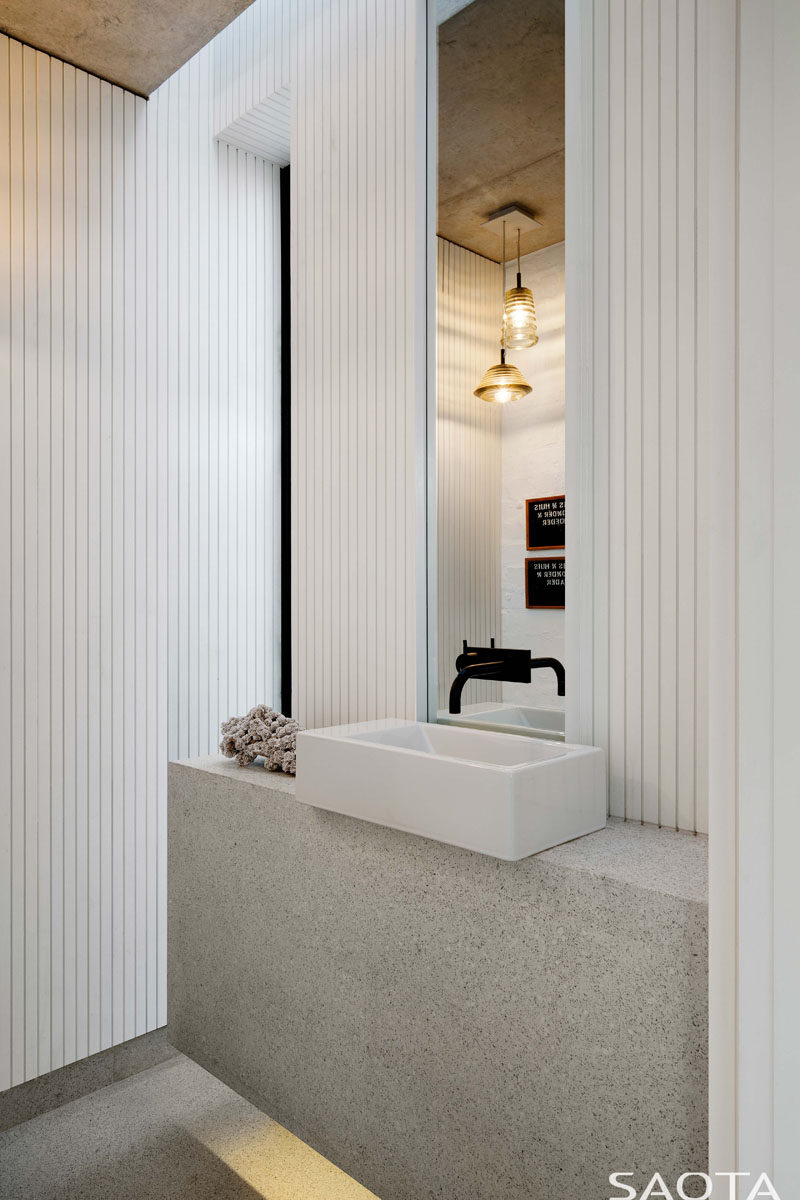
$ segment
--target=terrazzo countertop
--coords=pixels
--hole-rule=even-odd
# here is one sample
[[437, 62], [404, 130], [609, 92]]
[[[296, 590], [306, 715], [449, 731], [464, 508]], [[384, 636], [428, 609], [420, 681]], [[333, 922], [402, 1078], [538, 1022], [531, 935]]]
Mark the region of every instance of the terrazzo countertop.
[[[516, 862], [501, 864], [516, 872], [527, 864], [545, 864], [581, 871], [607, 879], [682, 899], [708, 904], [708, 837], [610, 817], [606, 828]], [[258, 762], [245, 767], [238, 766], [235, 761], [218, 755], [195, 758], [180, 765], [285, 794], [294, 794], [296, 781], [293, 777], [265, 770]], [[458, 855], [484, 857], [473, 852], [395, 830], [401, 836], [438, 849], [442, 847]], [[329, 818], [347, 822], [357, 819], [330, 812]]]

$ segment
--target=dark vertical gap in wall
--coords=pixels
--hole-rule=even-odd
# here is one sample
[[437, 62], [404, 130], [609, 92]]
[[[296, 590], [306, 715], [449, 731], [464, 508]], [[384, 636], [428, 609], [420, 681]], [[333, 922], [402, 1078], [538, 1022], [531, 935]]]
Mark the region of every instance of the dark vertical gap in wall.
[[291, 350], [290, 235], [290, 167], [280, 169], [280, 237], [281, 259], [281, 479], [281, 712], [291, 717], [292, 698], [291, 607]]

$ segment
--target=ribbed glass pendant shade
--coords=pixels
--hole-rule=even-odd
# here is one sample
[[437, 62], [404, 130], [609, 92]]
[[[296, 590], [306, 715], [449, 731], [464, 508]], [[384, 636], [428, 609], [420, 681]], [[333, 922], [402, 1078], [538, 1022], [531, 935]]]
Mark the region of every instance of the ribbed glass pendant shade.
[[505, 344], [510, 348], [528, 348], [538, 343], [538, 336], [534, 303], [531, 290], [520, 285], [521, 281], [518, 274], [517, 286], [505, 291], [503, 324]]
[[[500, 362], [486, 371], [479, 385], [474, 392], [475, 396], [489, 403], [503, 404], [522, 398], [531, 392], [532, 388], [525, 380], [518, 368], [506, 362], [506, 346], [511, 344], [530, 345], [531, 342], [512, 343], [508, 341], [506, 331], [506, 315], [504, 306], [501, 323], [501, 353]], [[501, 303], [511, 292], [505, 293], [505, 222], [503, 222], [502, 267], [499, 278], [500, 285]], [[510, 290], [526, 292], [530, 299], [530, 309], [534, 310], [531, 292], [521, 288], [521, 275], [517, 275], [517, 289]]]
[[487, 402], [502, 404], [519, 399], [530, 393], [532, 389], [520, 372], [514, 365], [502, 361], [487, 370], [474, 393], [477, 397]]

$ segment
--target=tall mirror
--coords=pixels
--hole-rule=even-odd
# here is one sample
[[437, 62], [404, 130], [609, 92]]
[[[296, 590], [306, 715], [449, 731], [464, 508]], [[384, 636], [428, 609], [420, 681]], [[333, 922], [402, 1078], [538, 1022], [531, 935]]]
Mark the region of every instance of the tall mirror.
[[570, 513], [565, 489], [564, 62], [564, 0], [438, 0], [438, 191], [436, 229], [436, 380], [435, 395], [436, 581], [430, 706], [440, 721], [557, 739], [564, 737], [564, 639], [565, 521]]

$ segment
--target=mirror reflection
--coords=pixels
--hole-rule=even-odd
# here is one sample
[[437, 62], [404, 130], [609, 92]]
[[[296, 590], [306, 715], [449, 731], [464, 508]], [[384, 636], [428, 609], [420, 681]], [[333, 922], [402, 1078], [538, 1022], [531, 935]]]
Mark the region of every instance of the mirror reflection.
[[564, 0], [477, 0], [465, 6], [445, 0], [438, 29], [438, 124], [436, 453], [437, 551], [435, 701], [438, 720], [564, 740], [564, 667], [565, 487], [564, 334]]

